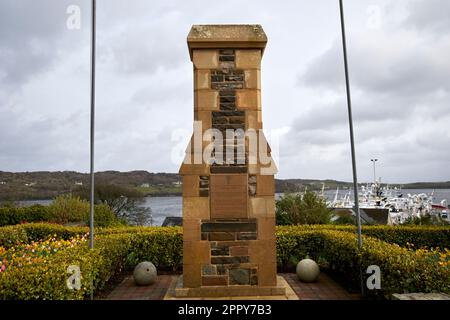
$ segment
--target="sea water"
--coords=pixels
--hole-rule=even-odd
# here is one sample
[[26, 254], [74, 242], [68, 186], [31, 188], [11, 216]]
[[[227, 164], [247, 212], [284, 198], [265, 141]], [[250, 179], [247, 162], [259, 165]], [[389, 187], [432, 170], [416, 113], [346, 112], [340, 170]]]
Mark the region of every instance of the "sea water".
[[[161, 226], [166, 217], [182, 217], [182, 196], [150, 197], [150, 196], [145, 198], [138, 204], [143, 207], [150, 208], [152, 213], [152, 225], [157, 226]], [[440, 203], [441, 200], [445, 199], [450, 202], [450, 189], [435, 189], [434, 192], [434, 203]], [[434, 190], [431, 189], [403, 189], [401, 192], [405, 198], [409, 194], [418, 194], [422, 193], [429, 194]], [[35, 204], [47, 205], [51, 203], [51, 200], [26, 200], [24, 201], [19, 201], [19, 205], [28, 206]], [[333, 200], [336, 192], [335, 190], [326, 190], [323, 195], [329, 200]], [[338, 200], [350, 191], [350, 197], [353, 198], [353, 192], [350, 190], [339, 190]], [[276, 198], [279, 199], [284, 194], [276, 194]]]

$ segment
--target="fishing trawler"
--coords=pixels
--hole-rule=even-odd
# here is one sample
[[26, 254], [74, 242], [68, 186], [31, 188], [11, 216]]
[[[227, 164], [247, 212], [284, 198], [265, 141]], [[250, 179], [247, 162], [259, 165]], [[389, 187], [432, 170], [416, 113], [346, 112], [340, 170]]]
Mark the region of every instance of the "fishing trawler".
[[[395, 188], [391, 189], [388, 185], [383, 187], [378, 181], [369, 185], [363, 186], [359, 192], [359, 206], [362, 221], [368, 223], [373, 223], [395, 225], [404, 223], [412, 218], [419, 218], [427, 216], [433, 216], [448, 221], [448, 209], [447, 200], [442, 200], [439, 204], [433, 203], [434, 195], [434, 190], [431, 194], [421, 193], [404, 195], [401, 189]], [[344, 212], [352, 212], [354, 205], [351, 190], [346, 193], [339, 199], [339, 190], [337, 189], [335, 195], [334, 200], [328, 202], [328, 206], [334, 209], [337, 214]]]

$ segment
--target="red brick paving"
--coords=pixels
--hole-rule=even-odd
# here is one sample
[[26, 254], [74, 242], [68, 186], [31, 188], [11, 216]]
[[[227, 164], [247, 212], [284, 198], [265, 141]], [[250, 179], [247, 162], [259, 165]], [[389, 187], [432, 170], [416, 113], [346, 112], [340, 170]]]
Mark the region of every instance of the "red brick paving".
[[296, 293], [300, 300], [356, 300], [361, 298], [358, 294], [350, 294], [343, 288], [324, 273], [321, 273], [317, 281], [313, 283], [303, 283], [298, 280], [296, 274], [281, 274]]
[[[303, 283], [298, 280], [296, 274], [280, 274], [288, 283], [297, 295], [300, 300], [354, 300], [359, 299], [359, 295], [349, 293], [325, 274], [321, 273], [317, 282], [313, 283]], [[133, 279], [132, 275], [125, 278], [107, 297], [108, 300], [162, 300], [164, 297], [171, 283], [174, 276], [170, 275], [159, 275], [156, 283], [149, 286], [136, 286]]]
[[148, 286], [137, 286], [134, 282], [133, 276], [128, 276], [108, 295], [107, 299], [110, 300], [162, 300], [165, 294], [171, 283], [173, 276], [169, 275], [158, 275], [156, 283], [152, 285]]

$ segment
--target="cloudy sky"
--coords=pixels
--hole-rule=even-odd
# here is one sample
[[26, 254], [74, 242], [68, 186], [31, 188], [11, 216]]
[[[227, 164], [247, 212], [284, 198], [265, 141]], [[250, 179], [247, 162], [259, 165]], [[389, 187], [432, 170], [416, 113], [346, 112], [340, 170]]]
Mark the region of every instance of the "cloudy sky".
[[[98, 0], [96, 170], [146, 170], [154, 172], [177, 172], [180, 161], [177, 150], [184, 148], [192, 128], [193, 115], [192, 68], [185, 40], [192, 24], [258, 23], [262, 25], [269, 39], [262, 63], [262, 88], [264, 129], [269, 140], [279, 138], [278, 177], [352, 180], [338, 5], [338, 0], [305, 1], [198, 1]], [[367, 181], [373, 178], [371, 158], [379, 158], [377, 173], [386, 182], [439, 181], [450, 180], [450, 21], [450, 0], [346, 0], [345, 5], [359, 181]], [[89, 168], [89, 50], [90, 13], [88, 0], [0, 0], [0, 171], [72, 170], [87, 172]], [[67, 7], [74, 5], [81, 7], [81, 29], [69, 29]]]

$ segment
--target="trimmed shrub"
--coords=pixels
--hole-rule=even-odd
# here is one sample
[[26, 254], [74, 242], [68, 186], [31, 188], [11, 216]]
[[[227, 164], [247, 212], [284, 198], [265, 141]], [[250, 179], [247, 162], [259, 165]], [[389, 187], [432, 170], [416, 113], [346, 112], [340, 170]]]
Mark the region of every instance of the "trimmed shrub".
[[[370, 236], [389, 243], [395, 243], [402, 247], [427, 248], [450, 248], [450, 227], [422, 226], [363, 226], [362, 231], [364, 235]], [[74, 235], [87, 233], [90, 230], [86, 227], [65, 227], [59, 224], [41, 223], [33, 223], [14, 226], [0, 227], [0, 246], [5, 246], [1, 243], [14, 242], [15, 236], [23, 239], [23, 229], [30, 238], [30, 241], [38, 241], [44, 239], [50, 235], [56, 234], [60, 239], [68, 239]], [[113, 227], [98, 227], [95, 231], [96, 235], [124, 233], [136, 233], [159, 232], [168, 228], [156, 227], [150, 227], [118, 225]], [[301, 225], [297, 226], [289, 226], [290, 230], [306, 231], [329, 230], [344, 231], [356, 234], [356, 227], [352, 226], [316, 225]], [[277, 226], [277, 232], [279, 236], [281, 230], [285, 230], [286, 226]], [[182, 227], [174, 227], [173, 230], [180, 230], [177, 232], [182, 232]], [[18, 232], [22, 235], [17, 235]]]
[[322, 261], [324, 267], [328, 268], [345, 279], [348, 284], [355, 288], [359, 288], [360, 278], [360, 270], [365, 271], [369, 265], [376, 265], [380, 267], [382, 275], [382, 289], [384, 294], [410, 292], [450, 292], [450, 270], [448, 261], [450, 256], [445, 253], [420, 249], [415, 251], [382, 241], [369, 236], [363, 236], [363, 248], [359, 250], [356, 236], [348, 232], [319, 228], [307, 230], [296, 227], [282, 227], [277, 229], [277, 256], [279, 265], [287, 264], [291, 261], [303, 259], [307, 256], [311, 257], [317, 261]]
[[68, 240], [78, 235], [82, 235], [88, 233], [89, 229], [86, 227], [66, 227], [58, 224], [42, 223], [36, 223], [34, 224], [25, 224], [15, 227], [23, 229], [27, 237], [28, 243], [35, 241], [35, 242], [44, 240], [50, 237], [54, 237], [58, 239]]
[[[82, 245], [64, 250], [46, 259], [42, 262], [0, 273], [0, 299], [17, 299], [21, 300], [40, 299], [51, 299], [55, 300], [66, 299], [82, 299], [88, 296], [91, 291], [95, 291], [101, 289], [105, 284], [116, 272], [120, 272], [125, 263], [128, 251], [130, 247], [131, 239], [124, 235], [111, 235], [97, 240], [95, 249], [91, 250], [86, 245]], [[66, 283], [68, 277], [67, 268], [71, 265], [76, 265], [80, 267], [81, 273], [81, 283], [82, 285], [80, 290], [69, 290]]]
[[161, 230], [155, 229], [154, 231], [146, 232], [139, 232], [132, 234], [132, 242], [131, 249], [128, 256], [128, 265], [134, 266], [140, 262], [145, 261], [151, 261], [157, 268], [172, 271], [177, 271], [182, 269], [182, 257], [183, 247], [182, 228], [170, 227], [163, 228], [159, 227]]
[[[128, 266], [134, 266], [139, 262], [145, 260], [151, 261], [160, 269], [178, 270], [182, 264], [182, 236], [180, 228], [164, 228], [160, 232], [153, 231], [137, 233], [117, 233], [105, 234], [96, 238], [94, 250], [90, 250], [86, 244], [64, 250], [37, 263], [19, 268], [15, 268], [0, 274], [0, 299], [82, 299], [88, 296], [91, 291], [95, 292], [102, 289], [112, 276], [121, 271]], [[82, 278], [81, 282], [82, 286], [80, 290], [68, 290], [66, 283], [68, 277], [67, 268], [71, 265], [76, 265], [80, 267]]]
[[445, 248], [450, 248], [450, 227], [422, 226], [373, 226], [371, 227], [363, 227], [362, 229], [364, 234], [391, 243], [397, 244], [403, 247], [407, 247], [412, 244], [415, 248], [434, 248], [438, 247], [442, 249]]
[[25, 230], [22, 226], [8, 226], [4, 227], [0, 227], [0, 247], [9, 248], [15, 245], [23, 243], [28, 243], [28, 238], [27, 234]]
[[0, 207], [0, 226], [14, 225], [22, 223], [31, 222], [36, 222], [47, 221], [51, 220], [52, 216], [47, 206], [38, 205], [34, 205], [29, 207]]
[[[362, 234], [373, 237], [390, 243], [394, 243], [404, 247], [408, 247], [411, 245], [416, 248], [450, 248], [450, 227], [436, 226], [384, 226], [379, 225], [375, 226], [362, 226]], [[351, 232], [356, 234], [357, 230], [355, 226], [331, 225], [300, 225], [302, 226], [295, 226], [301, 230], [334, 230]]]
[[[89, 250], [86, 244], [67, 249], [45, 258], [44, 262], [0, 273], [0, 299], [81, 299], [87, 296], [92, 288], [96, 291], [102, 289], [112, 276], [128, 266], [131, 267], [144, 260], [152, 261], [157, 268], [174, 271], [182, 269], [182, 227], [118, 227], [116, 228], [96, 228], [95, 250]], [[277, 228], [277, 240], [276, 247], [279, 266], [291, 264], [308, 256], [320, 263], [322, 268], [326, 268], [345, 280], [345, 284], [354, 288], [359, 288], [359, 272], [366, 269], [369, 265], [378, 265], [381, 269], [381, 282], [384, 294], [410, 292], [450, 292], [450, 251], [416, 250], [404, 248], [396, 244], [388, 243], [367, 235], [363, 237], [363, 247], [360, 251], [357, 245], [357, 239], [352, 228], [326, 228], [326, 226], [286, 226]], [[87, 232], [88, 228], [66, 227], [48, 224], [26, 224], [17, 226], [0, 228], [0, 241], [10, 246], [16, 242], [39, 241], [51, 237], [68, 239]], [[82, 289], [78, 291], [68, 290], [66, 286], [67, 270], [68, 265], [79, 265], [82, 273]], [[409, 234], [407, 229], [401, 229], [400, 239], [408, 238], [415, 232], [427, 233], [426, 229], [418, 232], [415, 227]], [[448, 229], [426, 227], [430, 233], [444, 232]], [[386, 237], [395, 239], [395, 233], [381, 232]], [[386, 227], [366, 227], [365, 232], [374, 228], [384, 229]]]

